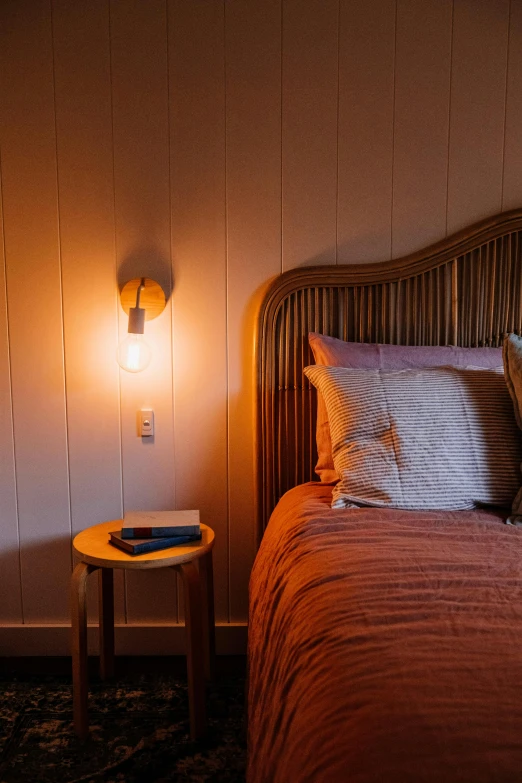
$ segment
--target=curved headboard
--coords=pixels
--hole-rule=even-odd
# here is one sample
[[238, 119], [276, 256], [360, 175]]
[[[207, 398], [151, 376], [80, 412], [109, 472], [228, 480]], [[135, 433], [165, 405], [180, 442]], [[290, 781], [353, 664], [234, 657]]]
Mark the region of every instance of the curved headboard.
[[499, 346], [504, 333], [522, 331], [522, 208], [482, 221], [426, 249], [397, 260], [372, 264], [302, 267], [285, 272], [271, 284], [264, 298], [259, 315], [257, 339], [257, 391], [258, 395], [257, 454], [258, 530], [260, 537], [278, 500], [291, 487], [313, 479], [316, 456], [315, 431], [316, 402], [310, 383], [303, 375], [303, 368], [314, 361], [306, 339], [309, 332], [314, 331], [349, 341], [415, 345]]

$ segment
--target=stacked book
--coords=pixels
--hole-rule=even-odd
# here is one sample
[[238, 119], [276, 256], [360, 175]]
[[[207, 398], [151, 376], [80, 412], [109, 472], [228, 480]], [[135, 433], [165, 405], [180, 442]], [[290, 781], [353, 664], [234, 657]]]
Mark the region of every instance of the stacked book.
[[122, 530], [109, 533], [109, 543], [132, 555], [136, 555], [188, 544], [199, 541], [201, 537], [199, 510], [182, 510], [181, 511], [129, 512], [124, 515]]

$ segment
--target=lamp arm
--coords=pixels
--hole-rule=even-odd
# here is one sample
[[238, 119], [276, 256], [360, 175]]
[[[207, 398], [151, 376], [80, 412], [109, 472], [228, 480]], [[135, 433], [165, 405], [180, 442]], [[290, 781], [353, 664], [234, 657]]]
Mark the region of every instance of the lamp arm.
[[135, 307], [138, 308], [140, 307], [140, 298], [142, 289], [145, 288], [145, 278], [143, 277], [142, 276], [140, 284], [137, 289], [136, 299], [136, 303]]

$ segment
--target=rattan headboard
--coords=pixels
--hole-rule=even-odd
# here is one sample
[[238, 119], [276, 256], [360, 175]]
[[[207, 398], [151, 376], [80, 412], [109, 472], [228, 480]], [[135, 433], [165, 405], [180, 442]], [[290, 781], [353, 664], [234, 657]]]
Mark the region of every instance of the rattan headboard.
[[398, 260], [375, 264], [304, 267], [285, 272], [273, 282], [266, 293], [259, 315], [257, 342], [258, 414], [257, 437], [258, 529], [260, 537], [277, 500], [292, 486], [315, 479], [315, 393], [302, 371], [305, 366], [313, 362], [307, 339], [308, 332], [314, 331], [351, 341], [417, 345], [499, 346], [504, 333], [522, 331], [522, 208], [487, 219], [424, 250]]

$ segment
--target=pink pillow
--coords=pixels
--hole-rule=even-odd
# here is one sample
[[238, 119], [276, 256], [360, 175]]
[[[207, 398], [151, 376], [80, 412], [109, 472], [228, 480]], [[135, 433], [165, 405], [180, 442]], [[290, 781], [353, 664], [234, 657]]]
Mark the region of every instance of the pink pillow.
[[[464, 367], [471, 365], [487, 369], [491, 369], [502, 365], [502, 348], [464, 348], [456, 346], [413, 346], [355, 343], [346, 342], [335, 338], [315, 333], [309, 333], [309, 342], [317, 365], [322, 365], [355, 369], [386, 370], [418, 369], [443, 366]], [[318, 390], [317, 424], [316, 431], [318, 458], [315, 470], [322, 482], [331, 482], [339, 480], [333, 464], [331, 439], [326, 407], [322, 396]]]

